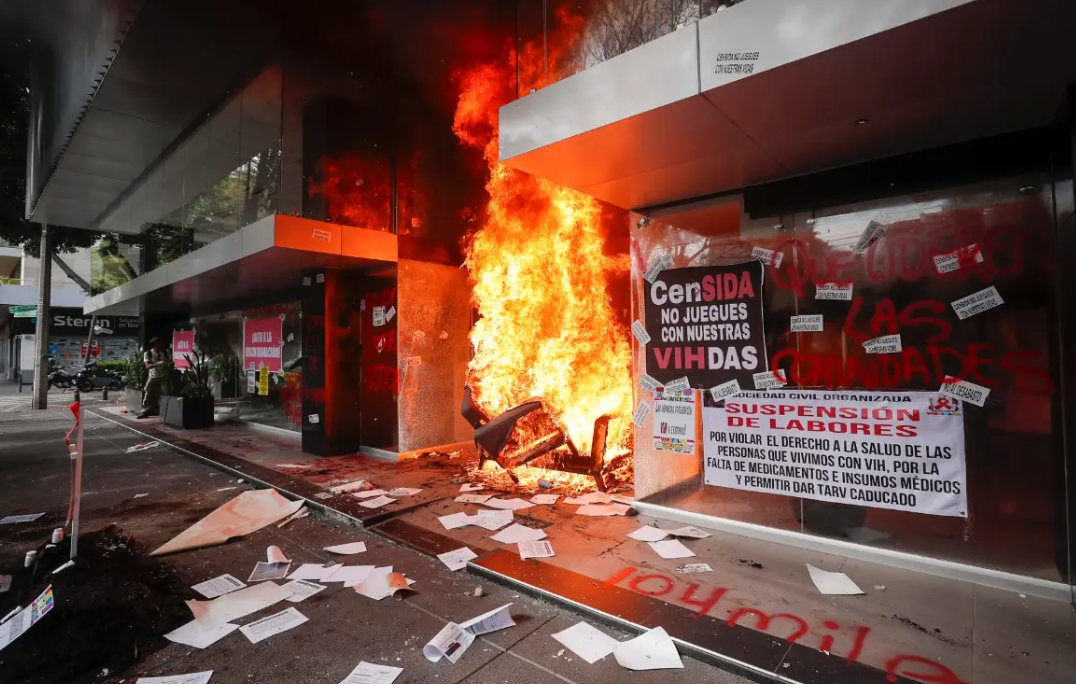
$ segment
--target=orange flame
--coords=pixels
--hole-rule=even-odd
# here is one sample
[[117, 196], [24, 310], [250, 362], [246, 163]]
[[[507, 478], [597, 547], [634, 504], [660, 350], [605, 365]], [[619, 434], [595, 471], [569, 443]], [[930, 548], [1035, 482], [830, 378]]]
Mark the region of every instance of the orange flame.
[[[608, 458], [625, 451], [629, 443], [632, 394], [630, 379], [631, 354], [625, 326], [617, 320], [608, 296], [609, 274], [624, 267], [626, 261], [606, 256], [601, 205], [590, 196], [508, 168], [498, 162], [497, 109], [516, 97], [516, 53], [508, 46], [508, 59], [475, 65], [459, 75], [460, 90], [453, 131], [466, 144], [482, 150], [491, 174], [486, 186], [489, 200], [484, 221], [466, 246], [466, 262], [473, 284], [473, 301], [481, 316], [469, 336], [476, 352], [469, 366], [469, 381], [478, 404], [491, 417], [537, 396], [582, 451], [589, 450], [595, 419], [612, 414], [608, 443]], [[578, 16], [561, 12], [561, 31], [548, 43], [551, 69], [573, 55], [581, 24]], [[547, 71], [542, 59], [543, 47], [541, 43], [524, 45], [518, 62], [519, 82], [527, 88], [544, 84]], [[521, 435], [521, 443], [539, 435]]]
[[388, 162], [378, 159], [368, 160], [356, 153], [347, 153], [335, 157], [325, 156], [318, 159], [314, 173], [323, 180], [309, 179], [308, 193], [311, 197], [322, 196], [325, 202], [326, 220], [355, 227], [381, 231], [390, 231], [391, 176]]

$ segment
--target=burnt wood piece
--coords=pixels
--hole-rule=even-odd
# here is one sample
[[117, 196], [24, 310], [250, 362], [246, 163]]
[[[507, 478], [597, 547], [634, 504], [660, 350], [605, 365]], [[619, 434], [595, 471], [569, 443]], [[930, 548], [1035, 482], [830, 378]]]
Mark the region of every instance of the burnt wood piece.
[[599, 418], [595, 421], [591, 450], [591, 470], [599, 490], [605, 493], [606, 489], [603, 473], [604, 463], [607, 446], [608, 425], [612, 417], [607, 415]]
[[566, 436], [564, 432], [558, 430], [532, 442], [502, 464], [507, 468], [517, 467], [534, 460], [564, 445]]

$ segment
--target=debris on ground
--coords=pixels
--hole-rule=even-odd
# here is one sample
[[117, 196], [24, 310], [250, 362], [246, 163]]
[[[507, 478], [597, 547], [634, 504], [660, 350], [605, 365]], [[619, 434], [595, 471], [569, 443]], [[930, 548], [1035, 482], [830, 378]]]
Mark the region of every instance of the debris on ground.
[[194, 525], [151, 553], [151, 555], [160, 555], [221, 544], [232, 538], [241, 537], [293, 515], [303, 507], [304, 501], [290, 501], [271, 489], [245, 492], [211, 512]]
[[485, 595], [485, 590], [481, 587], [476, 587], [473, 593], [475, 597], [481, 597]]
[[0, 653], [0, 681], [27, 684], [89, 684], [104, 670], [121, 672], [139, 657], [168, 645], [163, 635], [190, 619], [181, 597], [189, 591], [172, 568], [158, 560], [144, 556], [131, 536], [114, 526], [81, 536], [75, 565], [54, 576], [52, 572], [67, 561], [70, 551], [66, 541], [42, 552], [30, 568], [9, 568], [13, 575], [12, 590], [0, 595], [0, 615], [29, 602], [52, 584], [55, 609]]

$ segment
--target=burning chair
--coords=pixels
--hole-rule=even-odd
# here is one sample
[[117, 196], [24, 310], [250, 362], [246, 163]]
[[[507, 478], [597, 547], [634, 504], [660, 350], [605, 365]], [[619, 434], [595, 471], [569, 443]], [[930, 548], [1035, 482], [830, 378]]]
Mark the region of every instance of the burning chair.
[[[582, 455], [565, 430], [558, 428], [524, 446], [508, 456], [502, 456], [502, 452], [508, 444], [512, 434], [521, 418], [542, 408], [542, 401], [530, 401], [510, 409], [490, 420], [474, 401], [470, 387], [465, 385], [461, 410], [462, 417], [474, 428], [474, 441], [479, 450], [479, 469], [483, 466], [486, 460], [492, 460], [507, 471], [514, 482], [519, 482], [511, 469], [531, 462], [543, 456], [550, 455], [552, 463], [546, 467], [553, 470], [592, 476], [601, 492], [606, 490], [603, 472], [610, 416], [603, 416], [595, 422], [590, 456]], [[569, 453], [552, 453], [566, 445]]]

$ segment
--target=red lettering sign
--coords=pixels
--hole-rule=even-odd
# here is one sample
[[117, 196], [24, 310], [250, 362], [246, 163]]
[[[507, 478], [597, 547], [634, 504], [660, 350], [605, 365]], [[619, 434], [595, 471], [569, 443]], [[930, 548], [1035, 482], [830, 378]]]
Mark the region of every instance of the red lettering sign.
[[250, 370], [259, 370], [262, 366], [267, 367], [270, 373], [276, 373], [282, 371], [282, 351], [283, 343], [282, 330], [283, 320], [278, 317], [261, 319], [248, 319], [244, 321], [244, 341], [243, 360], [244, 368]]
[[194, 330], [177, 330], [173, 332], [172, 349], [172, 355], [175, 368], [181, 370], [190, 368], [190, 364], [186, 357], [194, 354], [195, 334]]

